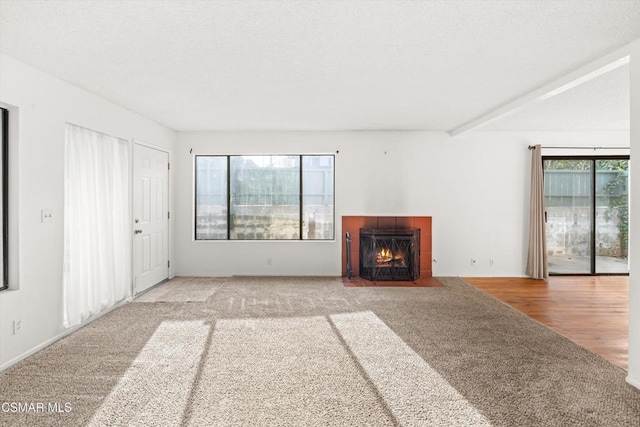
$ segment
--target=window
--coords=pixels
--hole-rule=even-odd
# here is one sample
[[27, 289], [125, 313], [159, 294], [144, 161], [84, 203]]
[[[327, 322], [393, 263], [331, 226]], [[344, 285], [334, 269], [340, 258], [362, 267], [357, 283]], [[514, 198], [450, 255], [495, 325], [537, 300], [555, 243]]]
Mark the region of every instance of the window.
[[224, 156], [196, 156], [196, 239], [202, 240], [228, 239], [228, 158]]
[[9, 188], [8, 181], [9, 173], [8, 169], [9, 143], [9, 116], [8, 109], [0, 108], [1, 118], [1, 162], [0, 162], [2, 186], [1, 185], [2, 201], [2, 227], [0, 231], [2, 237], [2, 241], [0, 246], [2, 267], [2, 281], [0, 284], [0, 290], [8, 289], [9, 280], [8, 259], [9, 246], [8, 234], [8, 216]]
[[330, 240], [334, 238], [334, 156], [302, 156], [302, 181], [303, 185], [302, 202], [303, 235], [310, 239]]
[[588, 156], [574, 157], [544, 156], [543, 161], [546, 216], [546, 239], [550, 274], [629, 274], [628, 244], [629, 222], [628, 173], [630, 164], [629, 156]]
[[332, 240], [334, 236], [334, 155], [250, 155], [246, 156], [196, 156], [195, 209], [195, 240]]
[[231, 156], [230, 161], [230, 225], [230, 240], [259, 239], [293, 240], [300, 238], [300, 226], [301, 222], [300, 211], [300, 156]]

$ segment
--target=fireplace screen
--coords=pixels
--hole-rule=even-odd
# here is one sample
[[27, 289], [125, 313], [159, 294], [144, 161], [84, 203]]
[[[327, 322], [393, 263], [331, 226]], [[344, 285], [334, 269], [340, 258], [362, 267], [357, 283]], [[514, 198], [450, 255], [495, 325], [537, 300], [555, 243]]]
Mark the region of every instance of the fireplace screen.
[[371, 281], [416, 281], [420, 276], [420, 266], [419, 262], [420, 252], [420, 229], [402, 230], [361, 229], [360, 234], [359, 260], [360, 276]]

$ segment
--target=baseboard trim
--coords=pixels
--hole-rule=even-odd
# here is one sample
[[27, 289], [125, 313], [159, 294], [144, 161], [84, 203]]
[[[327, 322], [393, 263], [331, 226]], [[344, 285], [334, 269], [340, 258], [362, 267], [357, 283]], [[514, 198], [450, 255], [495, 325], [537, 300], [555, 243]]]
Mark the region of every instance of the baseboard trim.
[[31, 356], [85, 326], [105, 315], [112, 311], [125, 305], [133, 300], [133, 298], [129, 297], [124, 300], [105, 310], [89, 318], [81, 324], [65, 330], [52, 338], [36, 346], [22, 354], [0, 365], [0, 373], [23, 360]]

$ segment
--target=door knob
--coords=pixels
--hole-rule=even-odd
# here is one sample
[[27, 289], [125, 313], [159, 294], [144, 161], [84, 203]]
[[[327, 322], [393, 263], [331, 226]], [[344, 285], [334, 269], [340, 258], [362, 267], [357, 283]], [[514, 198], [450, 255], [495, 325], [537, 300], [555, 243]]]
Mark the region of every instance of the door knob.
[[140, 229], [136, 230], [135, 229], [134, 234], [138, 234], [142, 233], [142, 230], [138, 230]]

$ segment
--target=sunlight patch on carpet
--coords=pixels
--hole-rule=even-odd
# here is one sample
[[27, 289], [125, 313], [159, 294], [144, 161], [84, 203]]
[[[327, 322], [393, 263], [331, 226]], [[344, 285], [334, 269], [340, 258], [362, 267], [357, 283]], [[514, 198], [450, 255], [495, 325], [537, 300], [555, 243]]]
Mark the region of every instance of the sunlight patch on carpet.
[[157, 425], [160, 419], [163, 425], [181, 425], [183, 417], [202, 355], [205, 349], [210, 327], [201, 321], [166, 321], [161, 323], [119, 382], [102, 404], [89, 425], [94, 426], [130, 426], [135, 425], [146, 426]]
[[234, 319], [217, 321], [209, 350], [193, 397], [189, 425], [219, 425], [394, 425], [373, 389], [363, 376], [324, 316], [272, 319]]
[[346, 343], [370, 379], [376, 387], [400, 425], [434, 425], [491, 426], [490, 422], [437, 372], [380, 319], [372, 312], [337, 314], [329, 316]]

